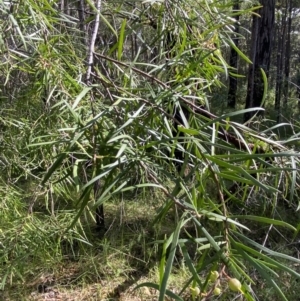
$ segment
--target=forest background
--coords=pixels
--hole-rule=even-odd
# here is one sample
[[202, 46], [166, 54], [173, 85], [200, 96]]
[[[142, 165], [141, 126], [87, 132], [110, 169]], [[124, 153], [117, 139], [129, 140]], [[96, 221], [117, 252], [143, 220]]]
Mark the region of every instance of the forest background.
[[297, 300], [299, 293], [299, 151], [300, 70], [299, 65], [299, 1], [289, 0], [231, 1], [227, 0], [163, 1], [20, 0], [16, 1], [0, 1], [0, 102], [0, 148], [0, 300]]

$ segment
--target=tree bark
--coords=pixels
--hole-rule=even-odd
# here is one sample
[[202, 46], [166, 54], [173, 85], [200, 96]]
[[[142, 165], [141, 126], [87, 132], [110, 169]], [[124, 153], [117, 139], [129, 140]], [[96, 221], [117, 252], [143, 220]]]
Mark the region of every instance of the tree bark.
[[291, 40], [292, 20], [292, 9], [293, 7], [292, 0], [288, 0], [288, 13], [287, 30], [286, 43], [285, 68], [284, 73], [283, 92], [283, 98], [284, 96], [283, 102], [283, 106], [285, 107], [287, 106], [289, 89], [289, 85], [290, 77], [289, 79], [290, 73], [290, 67], [291, 47]]
[[[261, 107], [263, 98], [264, 88], [263, 77], [262, 79], [261, 69], [263, 69], [268, 78], [271, 58], [273, 29], [275, 16], [275, 0], [260, 0], [262, 7], [256, 12], [261, 16], [253, 15], [252, 32], [252, 42], [251, 53], [252, 65], [249, 66], [247, 95], [245, 108]], [[244, 121], [248, 121], [255, 113], [255, 111], [245, 113], [244, 117]]]
[[278, 37], [277, 58], [277, 72], [275, 94], [275, 109], [277, 114], [276, 118], [278, 124], [279, 123], [281, 118], [281, 97], [282, 93], [283, 71], [283, 64], [285, 57], [285, 43], [286, 27], [287, 7], [284, 14], [281, 19], [281, 24], [278, 25]]
[[[234, 76], [229, 76], [229, 80], [228, 101], [228, 107], [233, 108], [235, 108], [236, 104], [237, 83], [237, 78]], [[232, 70], [237, 70], [238, 66], [238, 55], [235, 49], [232, 46], [230, 56], [230, 66], [234, 69]], [[239, 15], [238, 15], [234, 17], [235, 19], [235, 25], [234, 36], [232, 40], [236, 47], [238, 47], [238, 36], [237, 36], [239, 32]], [[240, 8], [239, 0], [235, 0], [233, 7], [233, 11], [238, 11]]]

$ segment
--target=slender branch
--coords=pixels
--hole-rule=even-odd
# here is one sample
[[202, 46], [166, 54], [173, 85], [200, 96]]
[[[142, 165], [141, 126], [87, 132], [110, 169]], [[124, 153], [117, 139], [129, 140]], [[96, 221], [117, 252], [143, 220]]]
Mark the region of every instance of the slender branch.
[[92, 69], [94, 62], [94, 49], [97, 35], [99, 27], [100, 21], [100, 12], [102, 0], [97, 0], [96, 4], [97, 14], [96, 14], [94, 26], [90, 42], [89, 47], [87, 62], [88, 62], [88, 66], [86, 76], [86, 82], [89, 86]]
[[[266, 153], [264, 149], [252, 143], [245, 144], [245, 142], [239, 139], [235, 136], [227, 131], [221, 126], [218, 135], [219, 138], [233, 145], [238, 149], [245, 150], [247, 153], [250, 149], [252, 152], [255, 148], [257, 153], [263, 154]], [[130, 69], [138, 73], [154, 82], [155, 82], [164, 88], [172, 91], [172, 87], [158, 79], [154, 76], [149, 74], [148, 73], [137, 68], [127, 64], [106, 56], [99, 53], [95, 53], [96, 56], [119, 65]], [[178, 95], [178, 98], [195, 112], [211, 120], [219, 118], [219, 117], [206, 110], [203, 106], [198, 106], [193, 103], [182, 96]], [[274, 143], [272, 146], [275, 148], [279, 148], [278, 144]], [[222, 119], [221, 121], [227, 124], [231, 122]], [[255, 136], [255, 138], [264, 141], [262, 138]], [[235, 123], [235, 127], [239, 127], [239, 125]], [[242, 130], [245, 131], [246, 127], [243, 127]], [[273, 141], [267, 141], [271, 144]]]
[[[95, 44], [99, 28], [100, 20], [100, 12], [102, 0], [96, 0], [96, 6], [89, 2], [96, 14], [95, 18], [94, 25], [90, 40], [88, 53], [87, 58], [88, 65], [86, 75], [86, 83], [89, 87], [92, 83], [91, 80], [92, 71], [94, 64], [94, 54]], [[97, 149], [97, 135], [95, 127], [93, 127], [92, 132], [92, 142], [94, 155], [93, 158], [93, 178], [97, 171], [96, 159]], [[102, 204], [96, 208], [96, 215], [95, 217], [97, 225], [101, 229], [105, 228], [104, 217], [104, 209]], [[98, 180], [93, 184], [94, 200], [96, 201], [97, 197], [100, 192], [100, 181]], [[90, 95], [91, 97], [90, 104], [93, 118], [95, 116], [94, 100], [94, 95], [91, 91]]]

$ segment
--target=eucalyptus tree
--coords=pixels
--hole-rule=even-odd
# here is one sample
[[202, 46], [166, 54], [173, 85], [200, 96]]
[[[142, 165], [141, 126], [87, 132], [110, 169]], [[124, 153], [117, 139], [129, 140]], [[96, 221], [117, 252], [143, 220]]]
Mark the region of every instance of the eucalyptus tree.
[[[253, 15], [251, 34], [252, 32], [251, 41], [251, 53], [250, 58], [252, 62], [249, 67], [248, 76], [248, 84], [245, 108], [261, 107], [263, 104], [264, 87], [262, 71], [264, 72], [266, 77], [268, 78], [271, 59], [273, 35], [274, 33], [275, 9], [275, 0], [260, 0], [261, 7], [256, 12], [258, 13]], [[243, 120], [248, 121], [252, 117], [254, 112], [246, 112]]]
[[[229, 66], [233, 68], [232, 73], [237, 72], [238, 66], [238, 52], [237, 52], [239, 37], [238, 38], [239, 30], [239, 15], [238, 11], [240, 10], [240, 1], [238, 0], [233, 2], [233, 6], [232, 8], [235, 13], [234, 20], [235, 18], [235, 22], [234, 31], [235, 35], [232, 39], [234, 46], [231, 46]], [[236, 104], [237, 88], [237, 79], [238, 78], [233, 75], [232, 74], [229, 78], [228, 100], [228, 107], [235, 108]]]
[[276, 84], [275, 105], [275, 109], [277, 113], [277, 123], [279, 123], [281, 118], [281, 100], [282, 92], [283, 76], [284, 64], [286, 56], [286, 47], [287, 25], [287, 18], [288, 10], [286, 7], [285, 9], [281, 9], [279, 12], [279, 20], [277, 20], [277, 37], [278, 41], [277, 42], [277, 69]]
[[[275, 105], [275, 109], [277, 113], [277, 122], [280, 122], [282, 106], [286, 109], [288, 102], [290, 77], [290, 68], [292, 55], [293, 51], [291, 42], [292, 26], [292, 21], [297, 13], [296, 2], [289, 1], [285, 1], [281, 3], [278, 3], [277, 14], [279, 18], [276, 23], [278, 29], [277, 40], [277, 65], [276, 63], [277, 71], [276, 86]], [[283, 103], [281, 99], [283, 95]]]
[[[31, 197], [29, 204], [13, 194], [15, 186], [11, 185], [10, 193], [17, 200], [0, 209], [6, 214], [0, 225], [5, 231], [1, 260], [9, 263], [2, 270], [2, 286], [10, 279], [23, 278], [22, 261], [40, 257], [39, 249], [47, 254], [47, 262], [56, 257], [62, 242], [83, 242], [90, 245], [86, 230], [93, 220], [103, 227], [103, 204], [133, 190], [150, 188], [162, 191], [163, 199], [154, 222], [159, 223], [175, 206], [178, 210], [178, 222], [171, 235], [163, 241], [163, 251], [159, 266], [159, 283], [144, 284], [159, 290], [159, 300], [164, 300], [166, 295], [180, 301], [190, 285], [195, 292], [201, 289], [201, 298], [208, 301], [217, 287], [227, 282], [248, 300], [254, 300], [255, 293], [251, 286], [255, 281], [245, 267], [245, 261], [286, 301], [286, 297], [275, 281], [275, 269], [299, 277], [298, 273], [268, 256], [275, 256], [297, 262], [298, 259], [271, 250], [250, 237], [250, 230], [243, 220], [285, 227], [295, 232], [296, 228], [285, 221], [257, 214], [233, 215], [230, 202], [243, 207], [250, 213], [254, 203], [258, 208], [260, 200], [274, 206], [280, 199], [292, 203], [297, 195], [298, 156], [285, 145], [298, 139], [297, 135], [288, 141], [275, 141], [270, 128], [261, 133], [230, 120], [233, 116], [252, 113], [258, 109], [250, 108], [218, 117], [211, 112], [209, 99], [212, 88], [221, 85], [220, 76], [229, 74], [228, 65], [222, 53], [230, 45], [234, 45], [231, 30], [235, 23], [230, 1], [149, 1], [139, 2], [63, 1], [59, 2], [24, 0], [17, 4], [0, 3], [2, 15], [1, 24], [4, 29], [1, 69], [4, 113], [1, 120], [9, 129], [1, 133], [4, 141], [1, 160], [4, 164], [3, 179], [20, 185], [29, 179], [34, 180], [36, 197]], [[180, 249], [191, 277], [176, 294], [166, 289], [178, 248]], [[49, 212], [38, 214], [38, 200], [43, 196]], [[188, 231], [186, 224], [192, 224], [196, 231]], [[52, 244], [56, 246], [51, 252], [46, 248]], [[180, 238], [183, 232], [187, 233], [187, 239]], [[240, 10], [240, 15], [252, 10]], [[241, 57], [247, 57], [236, 48]], [[93, 212], [98, 209], [96, 219]]]
[[294, 4], [292, 0], [288, 0], [290, 1], [287, 1], [287, 6], [286, 10], [288, 11], [287, 16], [287, 33], [285, 47], [285, 54], [286, 52], [284, 64], [285, 65], [284, 72], [283, 93], [284, 101], [283, 103], [286, 108], [288, 101], [289, 90], [290, 74], [291, 69], [290, 71], [291, 59], [290, 61], [292, 51], [291, 50], [291, 42], [292, 26], [292, 22], [293, 4]]

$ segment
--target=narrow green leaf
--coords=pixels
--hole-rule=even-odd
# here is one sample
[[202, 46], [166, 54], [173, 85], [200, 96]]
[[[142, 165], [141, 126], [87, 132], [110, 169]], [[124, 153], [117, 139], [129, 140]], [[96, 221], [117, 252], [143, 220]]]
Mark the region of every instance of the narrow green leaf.
[[80, 207], [77, 213], [77, 214], [70, 225], [66, 230], [66, 232], [67, 232], [74, 227], [77, 222], [81, 216], [88, 203], [90, 200], [90, 193], [92, 189], [92, 186], [89, 186], [85, 188], [80, 197], [78, 201], [80, 203]]
[[196, 268], [193, 263], [188, 253], [186, 246], [182, 243], [181, 244], [181, 249], [183, 253], [185, 261], [193, 277], [193, 280], [196, 281], [202, 291], [202, 283], [200, 278], [197, 272]]
[[136, 119], [134, 118], [137, 118], [143, 109], [145, 105], [144, 103], [139, 109], [138, 107], [138, 110], [131, 116], [129, 118], [118, 130], [118, 132], [119, 132], [129, 125], [130, 124]]
[[255, 221], [262, 223], [269, 224], [286, 227], [294, 231], [296, 231], [296, 228], [293, 226], [283, 221], [273, 219], [259, 216], [243, 215], [234, 215], [229, 218], [236, 219], [245, 219]]
[[266, 99], [268, 88], [268, 80], [265, 72], [263, 68], [260, 68], [262, 74], [264, 85], [264, 89], [263, 96], [261, 102], [261, 106], [265, 106], [264, 105]]
[[45, 175], [43, 179], [41, 184], [44, 185], [55, 171], [56, 170], [57, 170], [62, 163], [65, 158], [66, 158], [67, 154], [68, 153], [61, 153], [56, 160], [51, 166]]
[[[118, 38], [118, 35], [116, 31], [111, 24], [111, 22], [109, 22], [101, 13], [100, 15], [100, 19], [101, 18], [103, 22], [104, 20], [105, 26], [106, 24], [111, 31], [112, 31], [116, 38]], [[97, 10], [95, 7], [96, 11], [97, 11]]]
[[238, 54], [244, 61], [250, 64], [252, 64], [251, 60], [240, 50], [232, 40], [229, 40], [229, 43], [230, 45]]
[[298, 263], [300, 263], [300, 259], [281, 253], [273, 251], [268, 248], [267, 248], [256, 242], [243, 235], [242, 234], [235, 231], [232, 231], [234, 234], [251, 245], [259, 249], [260, 250], [265, 252], [272, 256], [295, 262]]
[[231, 238], [231, 243], [232, 241], [233, 246], [236, 246], [242, 249], [248, 253], [250, 253], [254, 255], [255, 257], [260, 258], [266, 262], [267, 263], [269, 263], [278, 269], [289, 273], [290, 274], [300, 279], [300, 274], [295, 271], [287, 266], [287, 265], [282, 264], [278, 261], [273, 259], [266, 255], [261, 252], [255, 250], [245, 245], [235, 241]]
[[73, 111], [77, 106], [82, 98], [84, 98], [84, 96], [93, 88], [91, 87], [85, 87], [76, 98], [72, 106]]
[[256, 260], [243, 251], [240, 251], [240, 254], [248, 261], [253, 265], [253, 267], [257, 269], [257, 270], [264, 278], [275, 290], [284, 301], [289, 301], [284, 294], [275, 281], [270, 276], [270, 275], [266, 272], [271, 270], [265, 266], [261, 266]]
[[[293, 169], [292, 174], [292, 179], [291, 184], [289, 188], [290, 192], [290, 197], [289, 200], [291, 205], [294, 197], [296, 185], [297, 177], [297, 168], [295, 160], [293, 156], [290, 157], [291, 161], [291, 164]], [[298, 201], [298, 204], [297, 211], [300, 207], [300, 201]]]
[[199, 131], [197, 130], [192, 129], [190, 128], [186, 128], [181, 125], [180, 124], [177, 128], [179, 132], [188, 133], [186, 134], [193, 135], [199, 135]]
[[171, 242], [171, 240], [170, 239], [166, 240], [166, 238], [163, 244], [163, 249], [162, 254], [160, 259], [159, 272], [159, 279], [160, 285], [162, 284], [163, 276], [164, 276], [165, 266], [167, 250], [168, 247]]
[[167, 288], [167, 283], [170, 276], [173, 263], [175, 256], [176, 250], [178, 246], [179, 235], [182, 227], [190, 220], [188, 219], [185, 220], [181, 219], [178, 224], [173, 234], [173, 238], [172, 243], [170, 247], [170, 250], [168, 258], [166, 265], [164, 274], [160, 288], [159, 298], [158, 301], [164, 301], [165, 299], [166, 292]]
[[125, 36], [126, 20], [127, 19], [123, 19], [121, 27], [120, 32], [118, 43], [118, 54], [117, 56], [118, 60], [121, 60], [123, 51], [123, 48]]
[[250, 231], [250, 229], [242, 224], [233, 219], [234, 218], [224, 216], [216, 213], [205, 210], [200, 210], [199, 213], [204, 215], [208, 217], [209, 218], [214, 218], [222, 221], [225, 222], [231, 223], [248, 231]]

